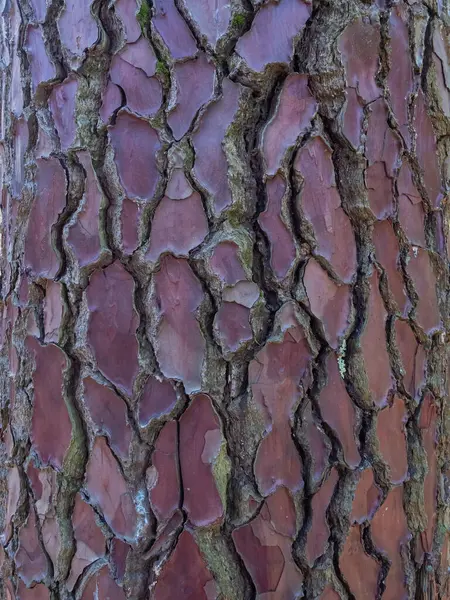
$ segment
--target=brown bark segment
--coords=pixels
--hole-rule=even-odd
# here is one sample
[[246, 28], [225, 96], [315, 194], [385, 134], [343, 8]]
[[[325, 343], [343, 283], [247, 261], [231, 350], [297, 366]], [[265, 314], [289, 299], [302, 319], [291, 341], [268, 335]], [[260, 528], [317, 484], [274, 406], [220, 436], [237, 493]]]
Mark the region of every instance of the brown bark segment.
[[8, 0], [0, 4], [0, 183], [1, 187], [0, 458], [0, 600], [185, 598], [190, 600], [401, 599], [443, 600], [449, 597], [449, 450], [448, 377], [449, 213], [447, 197], [450, 118], [449, 1], [263, 0]]

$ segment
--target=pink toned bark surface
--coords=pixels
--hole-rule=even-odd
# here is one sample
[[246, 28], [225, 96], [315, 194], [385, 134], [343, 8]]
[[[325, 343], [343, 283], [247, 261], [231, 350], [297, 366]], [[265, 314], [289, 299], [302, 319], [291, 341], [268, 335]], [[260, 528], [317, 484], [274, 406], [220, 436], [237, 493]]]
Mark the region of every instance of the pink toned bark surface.
[[317, 558], [318, 558], [325, 552], [330, 532], [326, 514], [329, 505], [338, 479], [338, 474], [335, 468], [333, 468], [319, 490], [312, 498], [312, 518], [311, 527], [308, 533], [305, 550], [308, 564], [312, 566]]
[[203, 293], [200, 283], [185, 260], [179, 260], [167, 254], [161, 261], [160, 269], [155, 275], [155, 292], [161, 316], [157, 334], [157, 344], [156, 351], [162, 372], [167, 377], [181, 380], [189, 394], [200, 389], [201, 372], [205, 349], [205, 343], [195, 314], [203, 299]]
[[366, 553], [362, 543], [361, 535], [362, 531], [359, 525], [351, 526], [339, 559], [339, 563], [340, 569], [354, 596], [362, 600], [372, 600], [375, 596], [377, 592], [379, 578], [381, 574], [381, 567], [374, 558]]
[[125, 198], [122, 205], [121, 218], [121, 223], [122, 245], [124, 252], [131, 255], [138, 247], [139, 243], [139, 224], [141, 219], [143, 208], [142, 204], [139, 204], [133, 200]]
[[400, 551], [402, 546], [408, 541], [409, 534], [405, 515], [403, 507], [403, 500], [404, 496], [402, 487], [395, 487], [388, 495], [383, 504], [374, 516], [372, 523], [372, 539], [380, 551], [387, 555], [391, 562], [391, 565], [386, 580], [386, 589], [384, 595], [391, 600], [398, 599], [407, 598], [406, 580]]
[[178, 59], [184, 58], [196, 54], [197, 48], [193, 37], [188, 26], [177, 10], [174, 0], [155, 0], [154, 5], [154, 13], [152, 21], [156, 29], [169, 49], [173, 58]]
[[249, 67], [256, 71], [263, 71], [269, 63], [289, 62], [293, 53], [293, 45], [294, 37], [300, 33], [310, 15], [311, 9], [310, 5], [302, 0], [287, 0], [280, 3], [270, 2], [261, 8], [253, 21], [251, 29], [240, 38], [236, 46], [236, 51], [246, 62]]
[[121, 20], [125, 35], [128, 43], [132, 43], [138, 40], [141, 33], [141, 29], [137, 20], [136, 15], [138, 8], [136, 0], [117, 0], [115, 3], [115, 10], [120, 20]]
[[437, 493], [438, 487], [437, 473], [438, 467], [437, 463], [436, 450], [437, 430], [436, 425], [438, 410], [432, 395], [428, 393], [423, 400], [420, 412], [419, 421], [419, 426], [421, 430], [424, 448], [426, 452], [428, 471], [424, 483], [424, 504], [427, 520], [426, 529], [420, 534], [420, 546], [424, 552], [431, 552], [432, 548], [434, 531], [436, 526]]
[[321, 481], [328, 463], [330, 452], [330, 445], [327, 441], [327, 436], [313, 415], [311, 404], [309, 402], [303, 413], [303, 428], [307, 439], [309, 452], [312, 465], [310, 476], [314, 487]]
[[375, 483], [373, 470], [371, 468], [367, 468], [362, 472], [356, 488], [353, 502], [351, 515], [350, 519], [352, 524], [356, 523], [361, 524], [366, 521], [372, 519], [381, 502], [382, 493], [380, 488]]
[[72, 53], [77, 56], [82, 56], [84, 51], [94, 45], [99, 35], [97, 24], [91, 12], [92, 2], [88, 0], [79, 3], [73, 0], [67, 2], [65, 7], [58, 20], [58, 27], [63, 45]]
[[286, 319], [286, 329], [281, 340], [267, 343], [250, 364], [249, 369], [249, 380], [253, 399], [265, 422], [266, 434], [259, 446], [255, 464], [255, 475], [263, 495], [269, 495], [280, 486], [284, 485], [293, 491], [301, 489], [303, 485], [301, 458], [297, 452], [291, 436], [286, 435], [289, 431], [289, 421], [293, 415], [294, 407], [299, 398], [299, 385], [306, 372], [311, 356], [310, 349], [301, 327], [291, 320], [290, 305], [285, 305], [283, 315]]
[[78, 158], [86, 174], [83, 201], [80, 211], [77, 213], [76, 218], [69, 230], [68, 237], [68, 242], [77, 258], [80, 266], [85, 266], [96, 261], [100, 258], [101, 246], [99, 227], [100, 210], [103, 197], [93, 169], [91, 157], [88, 152], [83, 151], [78, 153]]
[[213, 472], [213, 465], [220, 451], [222, 440], [222, 435], [218, 416], [212, 405], [211, 399], [203, 394], [194, 397], [190, 405], [180, 419], [180, 446], [183, 450], [180, 455], [180, 467], [184, 490], [184, 506], [190, 523], [197, 526], [205, 526], [223, 519], [223, 508]]
[[308, 77], [304, 75], [291, 75], [285, 80], [280, 95], [276, 112], [264, 133], [263, 144], [263, 151], [268, 175], [275, 175], [288, 149], [294, 145], [297, 138], [310, 126], [311, 120], [317, 109], [316, 103], [308, 87]]
[[51, 138], [48, 131], [39, 126], [37, 142], [36, 150], [36, 154], [37, 158], [48, 158], [51, 154], [54, 148], [54, 143]]
[[359, 96], [364, 103], [372, 102], [381, 96], [381, 91], [377, 86], [375, 77], [378, 70], [378, 49], [380, 41], [380, 29], [379, 27], [361, 19], [357, 19], [347, 26], [340, 38], [339, 47], [345, 68], [347, 86], [356, 89]]
[[[14, 54], [12, 58], [11, 75], [11, 110], [14, 115], [19, 116], [22, 112], [24, 103], [23, 96], [23, 90], [21, 85], [20, 74], [20, 61], [18, 55]], [[36, 72], [35, 75], [36, 78]]]
[[38, 537], [38, 532], [36, 522], [36, 518], [33, 508], [27, 518], [19, 533], [19, 545], [14, 559], [17, 570], [22, 581], [28, 586], [33, 583], [43, 581], [48, 572], [48, 562]]
[[109, 600], [125, 600], [126, 596], [122, 588], [117, 585], [109, 571], [108, 566], [105, 566], [90, 578], [81, 596], [81, 600], [95, 600], [98, 598], [106, 598]]
[[30, 481], [33, 492], [38, 524], [39, 522], [43, 546], [52, 563], [56, 564], [61, 547], [61, 536], [55, 508], [55, 503], [57, 499], [57, 474], [52, 468], [42, 469], [35, 468], [34, 464], [30, 463], [27, 470], [27, 474]]
[[95, 271], [90, 280], [86, 295], [90, 315], [87, 335], [89, 343], [96, 357], [98, 368], [116, 385], [129, 395], [132, 391], [133, 383], [138, 371], [138, 347], [136, 333], [139, 322], [139, 318], [134, 306], [133, 294], [134, 290], [134, 282], [132, 277], [117, 260], [105, 269]]
[[395, 328], [396, 342], [398, 347], [403, 368], [403, 384], [406, 390], [413, 398], [417, 398], [425, 381], [425, 351], [422, 345], [418, 343], [412, 329], [406, 321], [395, 320]]
[[408, 104], [409, 96], [413, 90], [413, 68], [409, 44], [409, 37], [408, 26], [403, 14], [401, 6], [393, 8], [389, 22], [389, 31], [391, 39], [391, 51], [396, 60], [392, 60], [391, 67], [388, 76], [388, 83], [394, 115], [396, 119], [405, 142], [409, 147], [411, 138], [408, 126]]
[[15, 197], [19, 197], [21, 193], [24, 182], [25, 173], [24, 172], [24, 165], [25, 155], [29, 142], [29, 132], [27, 120], [22, 118], [14, 122], [13, 132], [14, 138], [14, 162], [13, 193]]
[[184, 0], [184, 3], [189, 13], [194, 20], [201, 34], [206, 37], [207, 41], [214, 47], [219, 39], [227, 30], [231, 15], [231, 4], [230, 0]]
[[143, 71], [148, 78], [152, 76], [156, 73], [157, 59], [154, 50], [146, 38], [142, 36], [136, 42], [127, 44], [120, 52], [118, 55], [122, 60], [135, 67]]
[[44, 21], [47, 11], [46, 3], [42, 0], [32, 0], [30, 3], [34, 11], [34, 15], [37, 21], [40, 22]]
[[446, 46], [442, 32], [442, 28], [440, 26], [436, 26], [433, 33], [433, 64], [435, 68], [434, 70], [437, 81], [436, 80], [438, 90], [437, 93], [443, 113], [447, 116], [450, 114], [449, 92], [448, 88], [449, 76], [449, 62], [448, 49]]
[[62, 291], [61, 284], [53, 281], [49, 280], [46, 287], [43, 310], [44, 314], [44, 333], [45, 331], [44, 341], [47, 343], [51, 342], [58, 343], [60, 330], [64, 309], [63, 303], [61, 295]]
[[228, 172], [227, 160], [222, 145], [225, 134], [234, 117], [238, 107], [239, 91], [239, 86], [226, 79], [223, 84], [222, 97], [209, 106], [200, 120], [192, 139], [196, 155], [193, 172], [200, 185], [206, 189], [214, 198], [215, 213], [219, 213], [232, 202], [227, 176]]
[[78, 86], [77, 77], [70, 76], [60, 84], [54, 87], [49, 99], [49, 107], [53, 117], [54, 123], [60, 139], [62, 151], [67, 151], [74, 143], [76, 132], [76, 122], [75, 118], [76, 102], [76, 97]]
[[172, 592], [176, 587], [179, 600], [209, 600], [208, 590], [214, 583], [213, 578], [206, 565], [192, 534], [187, 531], [183, 531], [178, 540], [176, 547], [169, 560], [163, 567], [161, 574], [157, 581], [153, 591], [155, 600], [169, 600], [173, 599]]
[[36, 195], [31, 210], [31, 217], [26, 238], [24, 263], [33, 275], [54, 278], [59, 268], [59, 260], [52, 241], [52, 230], [65, 206], [66, 198], [66, 180], [64, 170], [59, 161], [55, 158], [39, 159], [37, 163], [36, 186]]
[[37, 584], [30, 588], [28, 588], [20, 581], [17, 596], [17, 600], [50, 600], [50, 592], [47, 587], [41, 584]]
[[398, 213], [399, 221], [404, 232], [411, 243], [421, 246], [426, 246], [424, 226], [424, 210], [421, 197], [412, 179], [412, 173], [408, 163], [404, 162], [398, 174], [397, 185], [399, 195], [398, 202]]
[[178, 536], [183, 523], [183, 515], [181, 510], [177, 510], [169, 521], [161, 530], [149, 554], [150, 559], [158, 556], [161, 552], [170, 548]]
[[279, 488], [275, 494], [267, 498], [258, 516], [247, 524], [233, 531], [233, 539], [238, 552], [251, 576], [256, 588], [257, 598], [272, 597], [278, 596], [290, 600], [296, 598], [301, 589], [303, 578], [291, 555], [290, 545], [295, 533], [295, 508], [291, 497], [285, 488]]
[[200, 109], [213, 97], [214, 89], [215, 69], [213, 64], [209, 62], [205, 54], [201, 53], [195, 59], [175, 65], [174, 78], [175, 93], [174, 108], [169, 112], [168, 123], [173, 132], [175, 139], [180, 140], [190, 127], [194, 118]]
[[368, 160], [368, 167], [366, 171], [366, 185], [368, 189], [368, 198], [371, 209], [377, 218], [384, 218], [392, 214], [394, 209], [394, 185], [393, 177], [397, 167], [401, 147], [398, 139], [391, 129], [388, 124], [388, 110], [385, 101], [381, 98], [370, 105], [370, 115], [368, 121], [368, 126], [366, 146], [366, 156]]
[[152, 508], [159, 522], [160, 521], [168, 521], [179, 507], [181, 494], [179, 477], [178, 472], [178, 426], [176, 421], [169, 421], [162, 429], [157, 439], [153, 456], [152, 465], [147, 473], [147, 480], [149, 487], [149, 497]]
[[178, 256], [187, 256], [189, 252], [201, 243], [208, 233], [208, 224], [201, 198], [197, 192], [193, 192], [187, 199], [171, 199], [166, 196], [162, 199], [155, 212], [153, 220], [149, 250], [146, 257], [155, 263], [163, 252], [171, 252]]
[[338, 3], [307, 0], [11, 0], [0, 2], [0, 464], [0, 596], [2, 600], [124, 600], [134, 598], [201, 600], [402, 600], [449, 600], [449, 537], [446, 532], [449, 470], [446, 460], [449, 316], [448, 133], [450, 110], [450, 53], [445, 2], [370, 0]]
[[404, 402], [398, 397], [394, 397], [392, 405], [386, 407], [379, 413], [377, 421], [377, 435], [382, 457], [389, 467], [390, 473], [390, 479], [393, 484], [400, 484], [407, 478], [408, 470], [406, 436], [405, 425], [408, 417]]
[[328, 380], [327, 384], [321, 391], [319, 397], [319, 405], [323, 419], [335, 432], [342, 446], [345, 461], [351, 468], [355, 468], [359, 463], [361, 459], [356, 440], [356, 410], [346, 390], [345, 385], [340, 375], [336, 356], [331, 352], [327, 359], [327, 363]]
[[[366, 325], [362, 335], [361, 345], [369, 384], [373, 402], [378, 406], [383, 406], [386, 402], [387, 394], [393, 382], [390, 367], [389, 358], [386, 345], [385, 330], [387, 314], [379, 290], [379, 278], [375, 271], [371, 278], [371, 284], [368, 308], [368, 317]], [[376, 353], [373, 352], [376, 347]]]
[[127, 566], [127, 559], [131, 549], [129, 545], [122, 541], [116, 538], [114, 538], [112, 542], [111, 549], [111, 562], [113, 569], [115, 580], [119, 585], [123, 585], [123, 581]]
[[90, 377], [83, 380], [84, 394], [84, 400], [97, 432], [108, 437], [111, 447], [117, 455], [126, 460], [128, 458], [129, 446], [132, 434], [131, 428], [126, 416], [126, 403], [109, 388], [97, 382]]
[[135, 113], [147, 117], [155, 115], [160, 106], [162, 98], [162, 92], [160, 82], [155, 78], [146, 76], [145, 72], [131, 64], [120, 55], [116, 55], [113, 59], [111, 66], [110, 76], [112, 82], [123, 90], [125, 94], [127, 107]]
[[368, 125], [366, 147], [366, 155], [370, 165], [379, 162], [383, 162], [385, 166], [386, 176], [392, 177], [396, 168], [401, 146], [398, 139], [388, 125], [388, 109], [386, 104], [382, 98], [373, 102], [370, 106], [370, 111], [368, 121]]
[[119, 114], [114, 125], [110, 129], [111, 142], [115, 152], [115, 161], [120, 179], [126, 193], [131, 197], [146, 200], [152, 198], [159, 177], [156, 165], [156, 153], [160, 147], [160, 142], [156, 132], [147, 121], [138, 118], [125, 111]]
[[358, 148], [361, 142], [362, 126], [364, 114], [364, 110], [359, 101], [356, 89], [352, 88], [347, 88], [345, 92], [346, 102], [342, 122], [342, 127], [344, 135], [354, 148]]
[[80, 495], [76, 495], [72, 522], [76, 544], [76, 551], [71, 563], [71, 568], [68, 580], [68, 586], [69, 590], [73, 589], [79, 577], [85, 568], [104, 555], [105, 551], [105, 539], [95, 520], [95, 514], [92, 508], [82, 499]]
[[214, 327], [221, 342], [224, 349], [229, 352], [236, 352], [246, 342], [251, 340], [253, 336], [250, 324], [250, 309], [235, 302], [223, 302], [216, 314], [214, 321]]
[[8, 543], [12, 534], [12, 520], [18, 507], [21, 485], [19, 472], [16, 466], [8, 470], [7, 480], [8, 498], [7, 497], [6, 511], [4, 527], [3, 531], [1, 535], [1, 540], [4, 544]]
[[103, 95], [102, 102], [99, 113], [102, 121], [107, 124], [115, 111], [121, 107], [122, 103], [122, 95], [119, 87], [111, 81], [108, 81]]
[[36, 367], [33, 377], [34, 393], [34, 402], [32, 422], [32, 442], [35, 449], [43, 463], [50, 465], [57, 469], [62, 469], [64, 456], [69, 446], [71, 438], [71, 423], [63, 395], [63, 382], [64, 372], [68, 365], [66, 356], [63, 351], [53, 344], [42, 346], [35, 338], [29, 337], [27, 341], [27, 348], [33, 357]]
[[187, 178], [185, 173], [182, 168], [178, 167], [173, 169], [168, 181], [165, 192], [167, 197], [172, 200], [182, 200], [187, 198], [193, 194], [193, 189]]
[[159, 109], [162, 101], [162, 90], [160, 82], [154, 77], [157, 60], [152, 48], [146, 38], [142, 37], [134, 44], [127, 44], [124, 49], [114, 56], [110, 68], [110, 76], [112, 83], [120, 87], [125, 95], [127, 105], [131, 111], [144, 116], [154, 116]]
[[339, 594], [330, 586], [327, 586], [323, 591], [321, 595], [320, 596], [320, 600], [339, 600], [340, 598]]
[[442, 198], [440, 169], [437, 154], [437, 150], [436, 139], [432, 123], [427, 111], [426, 102], [422, 91], [419, 91], [415, 104], [414, 124], [417, 131], [417, 156], [422, 172], [423, 180], [428, 197], [432, 206], [438, 206]]
[[168, 381], [160, 381], [151, 375], [145, 384], [142, 395], [139, 402], [139, 422], [141, 426], [147, 425], [152, 419], [161, 417], [161, 416], [170, 412], [176, 404], [176, 393]]
[[330, 150], [321, 137], [315, 137], [299, 150], [295, 158], [294, 167], [304, 179], [304, 185], [297, 206], [311, 225], [314, 231], [317, 245], [316, 252], [328, 261], [341, 279], [346, 283], [351, 280], [356, 268], [356, 248], [354, 240], [354, 236], [349, 219], [342, 208], [339, 194], [336, 187], [335, 176]]
[[379, 221], [375, 224], [373, 234], [373, 239], [376, 252], [376, 257], [386, 274], [390, 291], [396, 304], [398, 312], [404, 316], [409, 303], [401, 270], [400, 261], [400, 250], [398, 240], [393, 228], [392, 223], [388, 220], [383, 221]]
[[439, 308], [437, 301], [436, 288], [436, 280], [430, 255], [427, 251], [420, 248], [414, 249], [407, 266], [407, 271], [413, 281], [418, 298], [416, 313], [416, 318], [419, 325], [424, 329], [425, 333], [429, 334], [441, 327], [441, 322]]
[[231, 284], [235, 284], [240, 280], [245, 279], [245, 273], [239, 258], [238, 247], [234, 242], [220, 242], [214, 249], [209, 261], [210, 268], [224, 283]]
[[27, 52], [29, 58], [32, 77], [32, 82], [34, 91], [41, 83], [56, 79], [56, 70], [47, 52], [41, 26], [31, 26], [30, 24], [27, 28], [24, 48]]
[[337, 285], [315, 259], [310, 259], [307, 264], [304, 274], [303, 281], [312, 312], [321, 322], [324, 329], [326, 339], [333, 349], [337, 349], [339, 342], [349, 325], [351, 304], [350, 289], [347, 285]]
[[278, 175], [266, 182], [267, 203], [266, 208], [259, 217], [259, 223], [269, 239], [271, 250], [271, 265], [276, 276], [281, 279], [286, 276], [287, 273], [294, 261], [296, 252], [293, 237], [286, 225], [282, 217], [282, 200], [286, 189], [286, 185], [282, 177]]
[[279, 486], [284, 486], [292, 491], [297, 491], [303, 487], [303, 468], [302, 461], [298, 454], [294, 443], [290, 438], [290, 430], [287, 423], [282, 422], [274, 424], [269, 432], [260, 443], [256, 457], [254, 468], [255, 475], [258, 487], [262, 495], [266, 496], [274, 492]]
[[86, 470], [86, 488], [90, 501], [101, 509], [107, 523], [115, 534], [125, 539], [133, 539], [135, 535], [137, 517], [134, 503], [117, 461], [110, 450], [105, 438], [99, 437], [95, 439]]

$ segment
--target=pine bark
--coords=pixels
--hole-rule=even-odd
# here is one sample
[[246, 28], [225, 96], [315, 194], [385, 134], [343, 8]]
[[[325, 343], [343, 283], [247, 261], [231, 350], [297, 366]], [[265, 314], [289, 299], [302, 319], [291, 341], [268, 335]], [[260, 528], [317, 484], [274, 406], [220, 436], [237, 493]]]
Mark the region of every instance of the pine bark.
[[0, 177], [1, 184], [0, 471], [0, 599], [121, 599], [189, 600], [399, 599], [449, 599], [449, 438], [448, 375], [449, 211], [447, 199], [450, 121], [449, 0], [311, 0], [80, 0], [1, 0]]

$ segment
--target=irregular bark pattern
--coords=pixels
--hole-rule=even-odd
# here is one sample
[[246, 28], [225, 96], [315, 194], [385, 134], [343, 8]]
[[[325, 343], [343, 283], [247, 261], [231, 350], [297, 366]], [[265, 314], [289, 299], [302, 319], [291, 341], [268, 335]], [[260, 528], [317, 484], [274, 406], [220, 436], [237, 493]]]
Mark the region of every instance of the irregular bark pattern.
[[299, 600], [445, 600], [450, 598], [449, 385], [449, 279], [450, 0], [78, 0], [0, 0], [0, 414], [0, 600]]

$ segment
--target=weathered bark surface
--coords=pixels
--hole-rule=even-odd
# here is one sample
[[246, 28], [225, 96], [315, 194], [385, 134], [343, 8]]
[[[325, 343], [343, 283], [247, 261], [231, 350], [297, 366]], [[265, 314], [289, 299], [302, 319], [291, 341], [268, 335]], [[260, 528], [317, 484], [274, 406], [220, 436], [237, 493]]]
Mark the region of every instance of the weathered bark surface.
[[1, 599], [262, 599], [449, 599], [449, 433], [447, 356], [448, 308], [448, 206], [450, 110], [449, 1], [268, 0], [115, 0], [2, 0], [1, 11], [1, 105], [0, 116], [2, 203], [0, 518]]

